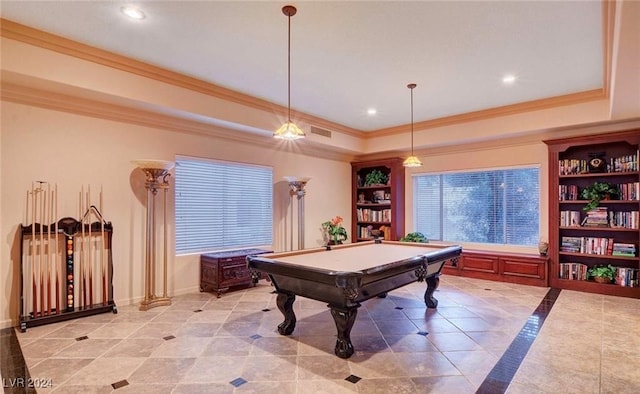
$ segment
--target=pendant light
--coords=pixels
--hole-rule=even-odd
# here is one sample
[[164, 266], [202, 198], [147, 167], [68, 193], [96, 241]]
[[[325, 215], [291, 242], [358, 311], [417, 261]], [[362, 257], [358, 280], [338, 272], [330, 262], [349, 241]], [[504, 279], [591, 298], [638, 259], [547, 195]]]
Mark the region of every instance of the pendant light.
[[414, 129], [413, 114], [413, 90], [417, 85], [414, 83], [412, 83], [407, 85], [411, 92], [411, 156], [407, 157], [403, 162], [403, 166], [408, 167], [418, 167], [422, 166], [422, 162], [414, 155], [414, 147], [413, 136], [414, 132], [413, 127]]
[[297, 10], [294, 6], [287, 5], [282, 8], [282, 13], [288, 17], [288, 91], [288, 109], [287, 122], [282, 125], [279, 129], [274, 132], [273, 137], [278, 139], [293, 140], [304, 138], [305, 134], [299, 127], [292, 122], [291, 117], [291, 91], [290, 87], [291, 81], [290, 65], [291, 43], [291, 17], [296, 14]]

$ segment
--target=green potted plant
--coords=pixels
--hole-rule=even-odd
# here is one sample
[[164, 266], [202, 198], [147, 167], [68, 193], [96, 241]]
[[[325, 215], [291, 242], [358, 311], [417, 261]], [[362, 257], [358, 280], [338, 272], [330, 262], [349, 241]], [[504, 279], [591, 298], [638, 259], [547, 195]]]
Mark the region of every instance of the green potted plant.
[[381, 171], [377, 169], [374, 169], [366, 175], [365, 180], [365, 186], [378, 185], [386, 185], [388, 181], [388, 176]]
[[587, 271], [587, 278], [595, 281], [599, 283], [612, 283], [615, 279], [617, 271], [615, 267], [611, 265], [603, 266], [596, 266], [590, 267]]
[[581, 198], [585, 199], [590, 201], [582, 210], [589, 211], [597, 207], [601, 201], [610, 197], [618, 194], [616, 187], [608, 183], [602, 182], [593, 182], [595, 183], [584, 188], [581, 192]]
[[348, 236], [346, 229], [342, 227], [343, 217], [337, 216], [330, 220], [322, 223], [321, 225], [325, 233], [328, 240], [328, 244], [333, 244], [335, 245], [342, 244], [343, 241], [347, 240]]
[[419, 232], [413, 232], [406, 234], [404, 237], [400, 238], [400, 241], [405, 242], [413, 242], [424, 243], [428, 243], [428, 241], [424, 234], [423, 234]]

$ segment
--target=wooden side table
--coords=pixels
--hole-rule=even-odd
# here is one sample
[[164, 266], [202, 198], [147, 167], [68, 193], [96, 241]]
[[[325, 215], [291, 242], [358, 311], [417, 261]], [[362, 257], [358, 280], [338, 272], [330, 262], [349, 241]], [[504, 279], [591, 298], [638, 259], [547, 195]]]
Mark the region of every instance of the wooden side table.
[[246, 261], [246, 256], [268, 253], [272, 251], [261, 249], [243, 249], [241, 250], [219, 252], [201, 255], [200, 262], [200, 291], [216, 291], [218, 298], [231, 287], [254, 285]]

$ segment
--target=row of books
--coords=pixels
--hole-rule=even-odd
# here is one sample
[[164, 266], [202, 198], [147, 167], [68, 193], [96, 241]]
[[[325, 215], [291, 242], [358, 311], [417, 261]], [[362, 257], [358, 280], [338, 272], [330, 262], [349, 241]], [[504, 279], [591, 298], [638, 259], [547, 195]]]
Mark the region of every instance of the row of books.
[[621, 200], [640, 200], [640, 182], [631, 182], [617, 185], [618, 193], [618, 198]]
[[[617, 197], [619, 200], [628, 201], [636, 201], [640, 200], [640, 182], [632, 182], [628, 183], [618, 184], [613, 185], [618, 192]], [[580, 188], [576, 185], [559, 185], [559, 201], [573, 201], [580, 200]]]
[[560, 222], [559, 224], [561, 227], [580, 226], [582, 221], [582, 212], [580, 211], [565, 210], [560, 212]]
[[579, 187], [576, 185], [559, 185], [559, 200], [562, 201], [566, 201], [568, 200], [573, 201], [578, 200], [579, 192]]
[[[588, 266], [580, 263], [561, 263], [559, 266], [559, 278], [569, 280], [587, 280], [587, 276]], [[615, 285], [616, 284], [623, 287], [640, 287], [639, 275], [640, 270], [636, 268], [618, 267], [616, 269]]]
[[[631, 172], [639, 170], [638, 163], [638, 153], [630, 155], [626, 155], [617, 157], [612, 157], [607, 161], [606, 172]], [[559, 175], [568, 175], [589, 173], [589, 168], [586, 159], [561, 159], [559, 162]]]
[[[640, 228], [640, 211], [608, 211], [606, 223], [603, 227], [638, 229]], [[602, 220], [598, 215], [592, 218], [587, 214], [583, 220], [582, 215], [582, 211], [563, 210], [565, 211], [560, 211], [560, 221], [559, 225], [562, 227], [581, 226], [588, 226], [587, 223], [591, 225], [598, 223]], [[587, 222], [583, 223], [586, 218]]]
[[627, 243], [614, 243], [613, 245], [613, 249], [611, 254], [615, 256], [634, 257], [636, 256], [636, 246], [635, 244]]
[[587, 280], [587, 274], [588, 266], [584, 264], [578, 263], [559, 263], [559, 279], [576, 280]]
[[372, 226], [357, 226], [356, 230], [357, 232], [357, 238], [362, 239], [374, 238], [372, 232], [374, 230], [380, 230], [381, 234], [380, 233], [379, 237], [385, 240], [391, 240], [391, 227], [383, 225], [376, 229]]
[[564, 236], [561, 240], [560, 251], [563, 252], [602, 255], [608, 255], [630, 257], [636, 257], [636, 247], [634, 244], [626, 243], [614, 242], [613, 238], [595, 237], [580, 237]]
[[384, 209], [380, 210], [365, 208], [357, 208], [357, 220], [361, 222], [391, 222], [391, 209]]

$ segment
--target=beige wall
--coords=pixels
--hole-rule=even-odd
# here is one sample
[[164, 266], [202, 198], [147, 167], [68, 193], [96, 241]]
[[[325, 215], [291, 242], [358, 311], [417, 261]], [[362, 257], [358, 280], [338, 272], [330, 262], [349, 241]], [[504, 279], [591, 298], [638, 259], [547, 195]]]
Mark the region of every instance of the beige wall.
[[[289, 223], [289, 198], [287, 184], [281, 178], [286, 175], [301, 175], [313, 177], [307, 185], [305, 247], [319, 246], [322, 242], [320, 223], [335, 215], [341, 215], [350, 222], [350, 166], [348, 162], [324, 159], [278, 150], [277, 144], [270, 148], [218, 139], [214, 137], [155, 129], [118, 122], [92, 118], [11, 103], [3, 101], [1, 148], [2, 190], [0, 194], [2, 234], [0, 276], [2, 280], [2, 300], [7, 302], [0, 312], [0, 325], [9, 326], [16, 323], [19, 315], [19, 225], [25, 222], [26, 191], [30, 189], [32, 181], [42, 180], [57, 184], [59, 197], [59, 217], [68, 216], [78, 218], [79, 188], [91, 186], [93, 201], [97, 206], [100, 187], [103, 191], [105, 218], [113, 223], [114, 298], [117, 305], [137, 302], [143, 295], [144, 227], [144, 176], [130, 161], [134, 159], [173, 159], [177, 154], [266, 165], [274, 169], [274, 245], [266, 245], [277, 250], [286, 249], [285, 224]], [[176, 257], [170, 251], [169, 262], [169, 295], [197, 290], [199, 284], [198, 255]], [[169, 209], [170, 229], [174, 228], [173, 210]], [[173, 251], [173, 239], [168, 245]], [[173, 196], [169, 202], [173, 208]], [[298, 206], [294, 204], [294, 216]]]

